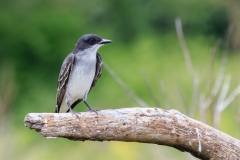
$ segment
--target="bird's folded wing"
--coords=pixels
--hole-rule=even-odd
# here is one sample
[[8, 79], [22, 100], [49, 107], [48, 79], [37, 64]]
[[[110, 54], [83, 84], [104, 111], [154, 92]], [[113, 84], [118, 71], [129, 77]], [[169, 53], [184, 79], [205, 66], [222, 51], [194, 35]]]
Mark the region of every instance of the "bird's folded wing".
[[55, 112], [56, 113], [58, 113], [60, 109], [60, 107], [62, 103], [66, 90], [67, 82], [68, 84], [69, 77], [71, 73], [72, 68], [74, 61], [74, 54], [72, 53], [70, 53], [65, 59], [61, 67], [61, 68], [58, 80], [57, 91], [57, 97], [56, 95], [57, 101], [57, 106]]
[[102, 67], [103, 65], [101, 56], [98, 52], [96, 55], [96, 69], [94, 78], [89, 92], [90, 92], [92, 88], [96, 85], [97, 80], [101, 77], [102, 73]]

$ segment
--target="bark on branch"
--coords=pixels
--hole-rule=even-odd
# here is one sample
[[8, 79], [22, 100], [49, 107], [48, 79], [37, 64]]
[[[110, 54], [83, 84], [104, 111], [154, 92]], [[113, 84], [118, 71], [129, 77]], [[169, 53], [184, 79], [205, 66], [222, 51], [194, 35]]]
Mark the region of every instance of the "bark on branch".
[[123, 108], [125, 109], [109, 110], [102, 110], [97, 113], [99, 114], [89, 112], [79, 113], [78, 117], [69, 113], [29, 113], [24, 120], [25, 126], [34, 129], [45, 137], [51, 138], [52, 137], [60, 137], [67, 138], [71, 140], [77, 140], [82, 141], [86, 140], [101, 141], [114, 141], [135, 142], [150, 143], [169, 146], [173, 147], [181, 151], [185, 151], [190, 153], [196, 157], [202, 159], [221, 159], [236, 160], [240, 159], [240, 141], [228, 135], [205, 124], [188, 117], [175, 110], [165, 110], [157, 108]]

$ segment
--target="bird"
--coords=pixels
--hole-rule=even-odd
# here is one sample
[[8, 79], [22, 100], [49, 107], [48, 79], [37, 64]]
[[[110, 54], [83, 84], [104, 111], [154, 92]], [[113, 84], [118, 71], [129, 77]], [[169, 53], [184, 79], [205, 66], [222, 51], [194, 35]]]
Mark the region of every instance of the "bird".
[[57, 87], [56, 102], [55, 113], [62, 113], [69, 112], [75, 114], [76, 112], [72, 110], [77, 104], [83, 101], [90, 111], [97, 113], [98, 110], [93, 110], [87, 102], [87, 96], [88, 94], [96, 84], [96, 83], [101, 76], [102, 72], [102, 65], [103, 65], [101, 56], [98, 52], [99, 48], [104, 45], [113, 42], [110, 40], [101, 38], [101, 37], [95, 34], [86, 34], [79, 38], [76, 44], [74, 49], [64, 60], [61, 67], [59, 75]]

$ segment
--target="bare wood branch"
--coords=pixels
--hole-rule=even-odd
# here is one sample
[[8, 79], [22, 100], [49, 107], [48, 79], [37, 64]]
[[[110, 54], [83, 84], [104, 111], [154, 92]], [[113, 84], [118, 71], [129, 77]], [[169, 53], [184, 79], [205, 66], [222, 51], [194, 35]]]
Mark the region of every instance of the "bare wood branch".
[[175, 24], [176, 30], [180, 45], [182, 49], [186, 65], [188, 71], [192, 79], [193, 90], [193, 94], [191, 108], [190, 113], [189, 113], [191, 117], [193, 117], [195, 112], [197, 103], [199, 100], [199, 79], [198, 74], [195, 70], [193, 66], [189, 51], [186, 44], [182, 27], [182, 23], [180, 18], [176, 18], [175, 20]]
[[217, 112], [221, 112], [221, 109], [224, 107], [222, 106], [225, 99], [229, 90], [230, 83], [231, 77], [229, 74], [228, 77], [227, 75], [223, 84], [222, 89], [220, 93], [219, 97], [217, 101], [216, 108]]
[[226, 109], [227, 106], [240, 94], [240, 85], [238, 85], [238, 86], [225, 100], [222, 106], [222, 108], [220, 108], [220, 112], [221, 112]]
[[165, 110], [157, 108], [124, 108], [126, 109], [108, 110], [102, 110], [97, 114], [89, 112], [79, 113], [78, 117], [69, 113], [30, 113], [26, 116], [24, 121], [25, 125], [39, 132], [45, 137], [51, 138], [54, 137], [60, 137], [67, 138], [71, 140], [77, 140], [82, 141], [86, 140], [101, 141], [115, 141], [134, 142], [149, 143], [170, 146], [180, 150], [181, 151], [186, 151], [201, 159], [222, 159], [235, 160], [240, 159], [240, 141], [205, 124], [188, 117], [175, 110]]
[[176, 18], [175, 21], [176, 30], [177, 34], [180, 44], [181, 47], [183, 52], [187, 68], [189, 73], [192, 78], [194, 78], [195, 74], [195, 73], [192, 63], [191, 59], [190, 54], [185, 41], [183, 32], [182, 27], [181, 19], [180, 18]]
[[209, 96], [206, 101], [201, 104], [200, 107], [204, 109], [202, 110], [206, 110], [212, 103], [214, 99], [217, 95], [221, 86], [222, 82], [223, 82], [224, 72], [224, 67], [221, 67], [217, 78], [215, 81], [215, 82], [212, 88]]
[[219, 123], [221, 115], [221, 114], [229, 105], [240, 93], [240, 85], [238, 85], [236, 89], [227, 97], [227, 94], [229, 89], [230, 83], [230, 78], [232, 77], [228, 76], [224, 79], [226, 79], [224, 83], [223, 82], [223, 86], [219, 97], [216, 105], [214, 110], [213, 125], [216, 128], [218, 128]]

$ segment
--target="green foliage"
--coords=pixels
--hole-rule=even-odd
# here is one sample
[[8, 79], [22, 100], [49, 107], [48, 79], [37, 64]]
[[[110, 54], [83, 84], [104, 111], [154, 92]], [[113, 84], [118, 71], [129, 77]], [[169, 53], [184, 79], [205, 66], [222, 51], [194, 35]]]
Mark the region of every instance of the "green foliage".
[[[9, 141], [14, 144], [12, 150], [13, 154], [9, 159], [85, 159], [134, 159], [177, 159], [186, 159], [180, 152], [153, 145], [131, 143], [109, 142], [100, 143], [96, 142], [73, 142], [62, 139], [55, 139], [47, 140], [36, 133], [23, 128], [23, 117], [30, 112], [54, 112], [57, 80], [62, 61], [73, 49], [76, 42], [81, 35], [88, 33], [95, 33], [105, 38], [112, 39], [113, 43], [99, 50], [104, 60], [131, 89], [150, 106], [156, 106], [147, 88], [142, 76], [143, 71], [160, 101], [160, 107], [164, 107], [164, 98], [160, 90], [159, 82], [163, 80], [171, 108], [177, 109], [186, 114], [189, 109], [192, 92], [191, 80], [186, 68], [184, 58], [175, 32], [174, 21], [175, 17], [181, 17], [188, 47], [195, 67], [199, 70], [201, 81], [209, 76], [216, 77], [221, 58], [222, 51], [218, 51], [214, 65], [213, 75], [208, 75], [210, 60], [210, 50], [213, 46], [217, 38], [224, 36], [227, 27], [228, 17], [225, 1], [210, 0], [185, 1], [179, 0], [173, 1], [160, 0], [138, 1], [116, 0], [108, 1], [104, 0], [82, 1], [49, 1], [45, 0], [27, 1], [11, 1], [0, 2], [0, 50], [1, 48], [0, 59], [1, 66], [6, 64], [10, 67], [14, 67], [16, 98], [9, 107], [10, 116], [6, 118], [14, 120], [9, 127], [11, 134], [4, 132], [5, 136], [10, 134], [13, 138]], [[88, 101], [93, 109], [132, 107], [138, 106], [104, 69], [103, 74], [96, 86], [88, 96]], [[239, 138], [239, 130], [230, 109], [223, 113], [220, 129], [228, 134]], [[232, 74], [232, 88], [236, 87], [239, 82], [238, 70], [239, 66], [239, 54], [231, 54], [225, 73]], [[81, 103], [76, 107], [76, 111], [86, 111], [87, 107]], [[188, 101], [186, 105], [179, 94], [178, 87]], [[8, 159], [3, 153], [0, 147], [0, 158]], [[204, 94], [209, 88], [201, 87]], [[230, 107], [234, 108], [238, 103], [234, 102]]]

